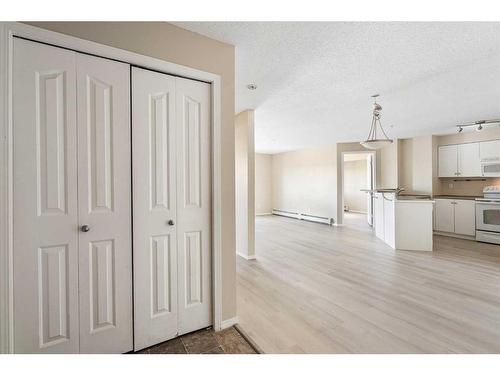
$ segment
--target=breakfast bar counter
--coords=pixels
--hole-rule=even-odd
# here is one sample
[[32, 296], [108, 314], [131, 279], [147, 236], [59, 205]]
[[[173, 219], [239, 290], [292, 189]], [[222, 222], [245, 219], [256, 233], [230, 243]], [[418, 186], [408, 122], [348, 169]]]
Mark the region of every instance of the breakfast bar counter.
[[398, 250], [433, 251], [433, 209], [434, 201], [427, 196], [411, 196], [399, 195], [395, 192], [375, 191], [374, 194], [375, 201], [374, 208], [374, 223], [376, 236], [382, 240], [392, 248]]

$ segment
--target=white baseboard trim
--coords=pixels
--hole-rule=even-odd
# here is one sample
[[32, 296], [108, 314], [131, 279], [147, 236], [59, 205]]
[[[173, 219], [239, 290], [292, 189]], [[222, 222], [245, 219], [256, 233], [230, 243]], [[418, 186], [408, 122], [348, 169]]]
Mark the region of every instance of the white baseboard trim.
[[476, 240], [475, 236], [471, 236], [456, 234], [455, 233], [443, 232], [434, 230], [433, 234], [438, 235], [462, 239], [475, 241]]
[[334, 224], [334, 219], [330, 218], [312, 215], [311, 214], [299, 213], [287, 211], [277, 209], [273, 209], [272, 214], [278, 216], [283, 216], [293, 218], [295, 219], [308, 221], [332, 225]]
[[238, 318], [236, 315], [235, 317], [225, 320], [221, 322], [221, 330], [224, 329], [231, 327], [236, 324], [238, 323]]
[[256, 256], [254, 255], [248, 256], [241, 253], [240, 252], [236, 252], [237, 255], [247, 260], [255, 260], [256, 258]]
[[268, 213], [261, 213], [254, 215], [257, 216], [268, 216], [273, 214], [270, 212]]

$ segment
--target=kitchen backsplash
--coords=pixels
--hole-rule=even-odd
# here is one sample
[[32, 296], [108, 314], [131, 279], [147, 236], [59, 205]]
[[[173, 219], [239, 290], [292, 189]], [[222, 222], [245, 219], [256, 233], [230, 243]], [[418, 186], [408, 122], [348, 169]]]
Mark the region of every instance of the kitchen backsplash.
[[475, 196], [481, 196], [483, 195], [482, 191], [485, 186], [497, 185], [500, 186], [500, 178], [485, 178], [486, 181], [476, 180], [469, 181], [463, 180], [456, 180], [453, 178], [439, 178], [439, 180], [435, 195], [452, 195]]

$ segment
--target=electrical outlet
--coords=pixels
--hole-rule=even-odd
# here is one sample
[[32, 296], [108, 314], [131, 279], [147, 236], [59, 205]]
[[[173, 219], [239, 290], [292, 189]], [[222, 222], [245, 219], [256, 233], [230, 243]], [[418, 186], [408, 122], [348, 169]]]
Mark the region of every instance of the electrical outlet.
[[454, 188], [454, 184], [453, 183], [449, 183], [448, 187], [450, 188], [448, 189], [453, 189]]

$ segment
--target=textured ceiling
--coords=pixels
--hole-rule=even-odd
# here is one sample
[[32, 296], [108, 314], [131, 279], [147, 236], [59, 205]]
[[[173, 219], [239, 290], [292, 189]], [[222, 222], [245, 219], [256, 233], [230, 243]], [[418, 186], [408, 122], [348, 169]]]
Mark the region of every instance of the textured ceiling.
[[[407, 137], [419, 135], [451, 133], [456, 123], [487, 118], [500, 118], [500, 23], [412, 23], [398, 22], [376, 23], [345, 22], [312, 23], [260, 22], [176, 22], [179, 26], [236, 46], [236, 112], [252, 108], [256, 110], [255, 138], [257, 152], [274, 153], [306, 147], [341, 142], [360, 141], [367, 136], [371, 119], [371, 94], [380, 93], [379, 101], [383, 107], [382, 123], [391, 137]], [[250, 83], [258, 84], [258, 90], [250, 91], [245, 86]]]

